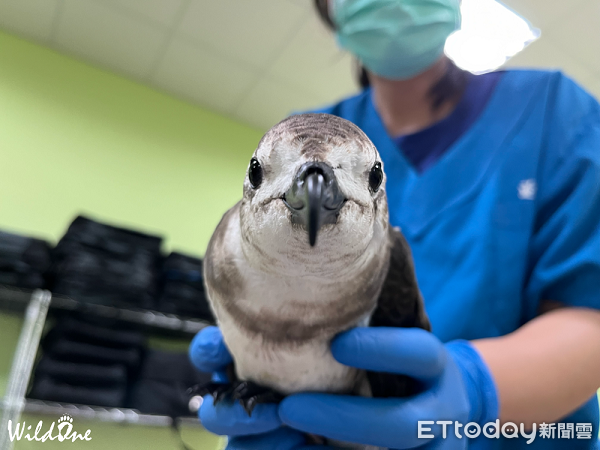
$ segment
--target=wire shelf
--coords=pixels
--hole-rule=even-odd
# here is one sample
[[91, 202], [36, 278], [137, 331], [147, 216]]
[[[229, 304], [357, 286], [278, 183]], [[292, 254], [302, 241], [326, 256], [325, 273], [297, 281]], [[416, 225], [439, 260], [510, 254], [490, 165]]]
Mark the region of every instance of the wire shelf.
[[[176, 315], [162, 313], [157, 311], [131, 308], [122, 308], [84, 302], [63, 295], [52, 294], [50, 309], [55, 310], [76, 311], [97, 316], [140, 325], [145, 327], [191, 334], [195, 334], [205, 327], [211, 325], [210, 322], [198, 319], [183, 318]], [[0, 285], [0, 308], [9, 309], [24, 309], [29, 301], [32, 291], [5, 285]]]
[[[44, 401], [32, 399], [26, 399], [23, 408], [23, 413], [46, 415], [57, 417], [67, 414], [74, 418], [97, 421], [133, 425], [139, 425], [164, 427], [176, 425], [195, 426], [201, 426], [200, 422], [197, 417], [180, 417], [174, 418], [167, 416], [140, 413], [138, 410], [126, 408], [111, 408], [55, 402]], [[0, 405], [4, 406], [4, 401], [0, 399]]]

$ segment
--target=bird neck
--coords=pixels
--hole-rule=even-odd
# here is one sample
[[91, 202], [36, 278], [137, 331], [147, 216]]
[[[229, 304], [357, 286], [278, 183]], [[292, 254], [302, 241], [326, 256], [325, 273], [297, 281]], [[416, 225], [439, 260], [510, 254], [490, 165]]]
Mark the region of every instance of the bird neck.
[[434, 65], [424, 72], [408, 80], [391, 80], [369, 73], [369, 80], [372, 87], [373, 99], [377, 111], [386, 129], [391, 136], [398, 136], [416, 133], [447, 117], [454, 109], [460, 99], [460, 96], [453, 96], [436, 108], [432, 108], [431, 88], [438, 83], [445, 74], [450, 61], [443, 55]]

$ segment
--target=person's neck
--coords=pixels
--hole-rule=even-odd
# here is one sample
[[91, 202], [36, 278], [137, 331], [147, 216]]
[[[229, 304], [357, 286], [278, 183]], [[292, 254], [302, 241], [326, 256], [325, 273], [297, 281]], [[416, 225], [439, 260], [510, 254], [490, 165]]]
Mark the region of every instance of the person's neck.
[[432, 109], [432, 99], [430, 95], [430, 90], [444, 75], [450, 62], [443, 56], [429, 69], [413, 78], [405, 80], [392, 80], [383, 78], [369, 72], [369, 79], [372, 89], [375, 106], [382, 120], [389, 135], [393, 137], [415, 133], [428, 127], [448, 116], [454, 109], [461, 96], [455, 96], [447, 100], [436, 109]]

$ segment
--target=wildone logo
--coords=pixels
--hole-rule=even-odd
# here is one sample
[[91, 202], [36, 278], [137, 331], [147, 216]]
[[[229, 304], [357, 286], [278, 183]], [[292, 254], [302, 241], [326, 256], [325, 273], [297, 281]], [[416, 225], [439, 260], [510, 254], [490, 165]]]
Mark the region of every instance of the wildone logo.
[[[13, 424], [10, 419], [8, 423], [8, 431], [11, 442], [15, 440], [20, 441], [23, 437], [30, 441], [46, 442], [48, 440], [54, 441], [56, 438], [60, 442], [70, 440], [74, 443], [76, 440], [89, 441], [92, 439], [90, 435], [91, 431], [88, 429], [83, 435], [73, 430], [73, 418], [68, 415], [62, 415], [57, 422], [52, 422], [49, 428], [44, 434], [42, 430], [43, 426], [43, 421], [39, 421], [32, 435], [32, 425], [27, 426], [25, 421], [16, 424], [13, 430]], [[54, 432], [56, 426], [56, 435]], [[27, 429], [27, 433], [24, 434]]]

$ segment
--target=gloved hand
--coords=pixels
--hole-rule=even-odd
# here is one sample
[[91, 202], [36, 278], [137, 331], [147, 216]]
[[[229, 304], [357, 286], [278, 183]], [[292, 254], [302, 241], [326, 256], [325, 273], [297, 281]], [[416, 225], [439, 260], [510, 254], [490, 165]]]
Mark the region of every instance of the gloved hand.
[[[282, 425], [278, 415], [278, 406], [274, 404], [257, 404], [250, 418], [246, 412], [238, 402], [233, 403], [223, 402], [216, 407], [213, 404], [213, 398], [209, 395], [205, 397], [199, 412], [199, 416], [204, 427], [215, 434], [231, 436], [240, 436], [260, 434], [276, 430]], [[199, 370], [205, 372], [214, 372], [213, 380], [217, 382], [228, 382], [224, 369], [233, 360], [226, 347], [220, 330], [216, 327], [205, 327], [193, 339], [189, 349], [189, 354], [192, 364]]]
[[[321, 446], [316, 447], [306, 445], [306, 439], [303, 433], [283, 426], [278, 416], [278, 406], [274, 404], [257, 404], [250, 418], [238, 402], [233, 404], [224, 402], [215, 407], [211, 395], [206, 396], [199, 412], [199, 416], [204, 427], [216, 434], [230, 436], [226, 450], [306, 450], [315, 449], [328, 450]], [[207, 327], [197, 334], [190, 345], [189, 352], [190, 358], [195, 367], [202, 371], [214, 373], [213, 380], [220, 382], [227, 382], [227, 377], [223, 369], [231, 362], [232, 358], [224, 343], [220, 330], [216, 327]]]
[[[343, 441], [400, 449], [426, 445], [426, 449], [451, 449], [466, 448], [468, 443], [461, 428], [462, 440], [455, 437], [453, 424], [447, 428], [447, 438], [442, 440], [442, 426], [430, 425], [434, 439], [418, 439], [418, 420], [436, 421], [440, 420], [457, 421], [465, 425], [469, 422], [483, 424], [496, 419], [498, 407], [495, 387], [489, 371], [473, 347], [465, 341], [455, 341], [444, 345], [430, 333], [419, 329], [373, 328], [357, 328], [344, 333], [335, 338], [331, 348], [333, 355], [340, 363], [368, 370], [404, 374], [420, 380], [424, 386], [423, 392], [407, 399], [395, 398], [380, 399], [326, 394], [302, 393], [289, 396], [282, 401], [278, 408], [273, 405], [261, 405], [261, 410], [248, 419], [240, 405], [219, 405], [216, 409], [209, 400], [203, 404], [200, 415], [206, 428], [218, 434], [241, 435], [272, 432], [284, 424], [301, 431]], [[209, 368], [206, 362], [210, 360], [212, 369], [231, 360], [218, 330], [207, 331], [207, 338], [198, 335], [190, 350], [192, 360], [199, 367]], [[236, 448], [254, 449], [258, 447], [244, 446]], [[272, 448], [293, 449], [293, 446]]]

